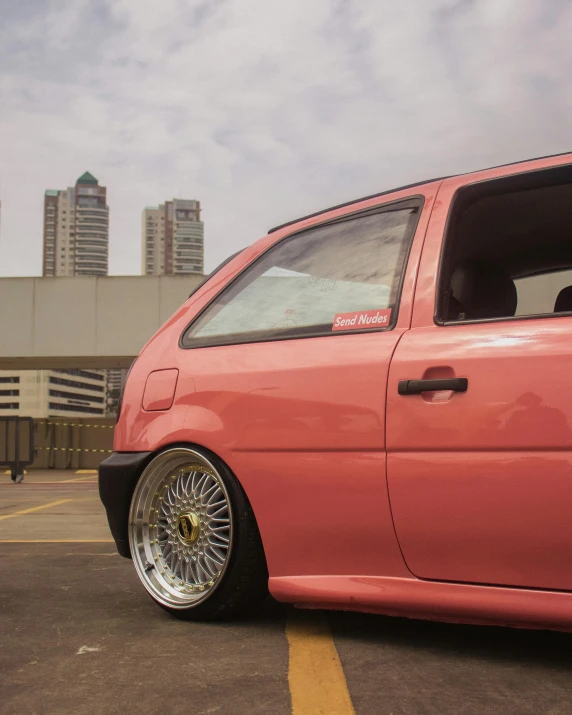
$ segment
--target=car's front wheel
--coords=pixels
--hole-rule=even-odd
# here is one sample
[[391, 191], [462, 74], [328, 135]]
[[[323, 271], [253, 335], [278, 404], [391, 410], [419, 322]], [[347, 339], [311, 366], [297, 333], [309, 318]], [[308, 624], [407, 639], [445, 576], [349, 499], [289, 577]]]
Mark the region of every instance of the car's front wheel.
[[131, 553], [138, 576], [154, 600], [162, 607], [178, 617], [195, 620], [215, 619], [231, 616], [254, 604], [265, 595], [267, 587], [267, 571], [260, 537], [252, 509], [239, 483], [224, 463], [213, 455], [186, 447], [173, 447], [158, 454], [143, 471], [134, 491], [129, 515], [129, 538]]

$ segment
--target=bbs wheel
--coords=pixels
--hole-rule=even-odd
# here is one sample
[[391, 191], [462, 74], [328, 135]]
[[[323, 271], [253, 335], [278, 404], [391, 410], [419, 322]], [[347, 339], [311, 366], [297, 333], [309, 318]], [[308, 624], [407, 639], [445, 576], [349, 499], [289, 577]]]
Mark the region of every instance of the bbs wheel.
[[241, 487], [226, 465], [212, 454], [185, 447], [173, 447], [157, 455], [144, 470], [136, 486], [132, 499], [129, 518], [129, 543], [136, 571], [146, 589], [159, 605], [180, 618], [203, 620], [230, 616], [254, 604], [267, 592], [267, 574], [262, 545], [253, 512]]

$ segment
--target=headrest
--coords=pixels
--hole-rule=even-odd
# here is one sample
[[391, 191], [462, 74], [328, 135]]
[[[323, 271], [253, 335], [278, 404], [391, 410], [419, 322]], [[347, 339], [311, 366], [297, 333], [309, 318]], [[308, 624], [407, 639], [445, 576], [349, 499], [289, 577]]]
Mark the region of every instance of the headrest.
[[517, 302], [517, 293], [515, 285], [509, 274], [501, 267], [489, 264], [475, 262], [458, 265], [451, 275], [451, 295], [462, 304], [465, 319], [470, 320], [513, 316], [516, 312]]
[[567, 312], [572, 311], [572, 286], [569, 286], [562, 289], [559, 293], [556, 300], [554, 307], [554, 312]]
[[474, 274], [472, 268], [472, 264], [460, 264], [455, 267], [451, 276], [450, 282], [451, 294], [459, 303], [463, 304], [469, 299], [473, 292], [474, 288]]

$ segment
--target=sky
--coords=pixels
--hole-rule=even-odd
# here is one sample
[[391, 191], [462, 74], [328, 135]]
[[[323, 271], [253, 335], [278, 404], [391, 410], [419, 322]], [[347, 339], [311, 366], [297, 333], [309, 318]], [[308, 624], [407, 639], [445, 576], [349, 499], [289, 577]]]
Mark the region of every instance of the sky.
[[0, 0], [0, 276], [41, 275], [44, 190], [70, 187], [86, 169], [107, 186], [110, 211], [110, 274], [123, 275], [140, 273], [142, 208], [179, 196], [202, 201], [207, 272], [232, 253], [263, 236], [270, 227], [332, 205], [408, 183], [572, 149], [572, 2], [564, 0], [181, 0]]

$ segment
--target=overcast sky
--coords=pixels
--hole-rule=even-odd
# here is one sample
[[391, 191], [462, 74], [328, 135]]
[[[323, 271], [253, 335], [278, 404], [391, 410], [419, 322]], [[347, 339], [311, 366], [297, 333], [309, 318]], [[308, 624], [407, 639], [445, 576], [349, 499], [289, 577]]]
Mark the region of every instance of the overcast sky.
[[0, 0], [0, 276], [41, 274], [43, 192], [47, 188], [67, 188], [87, 169], [107, 186], [110, 211], [110, 273], [131, 274], [140, 272], [140, 229], [142, 207], [176, 197], [201, 199], [205, 224], [206, 270], [265, 233], [269, 227], [330, 205], [414, 181], [572, 149], [572, 2], [566, 0], [189, 0]]

